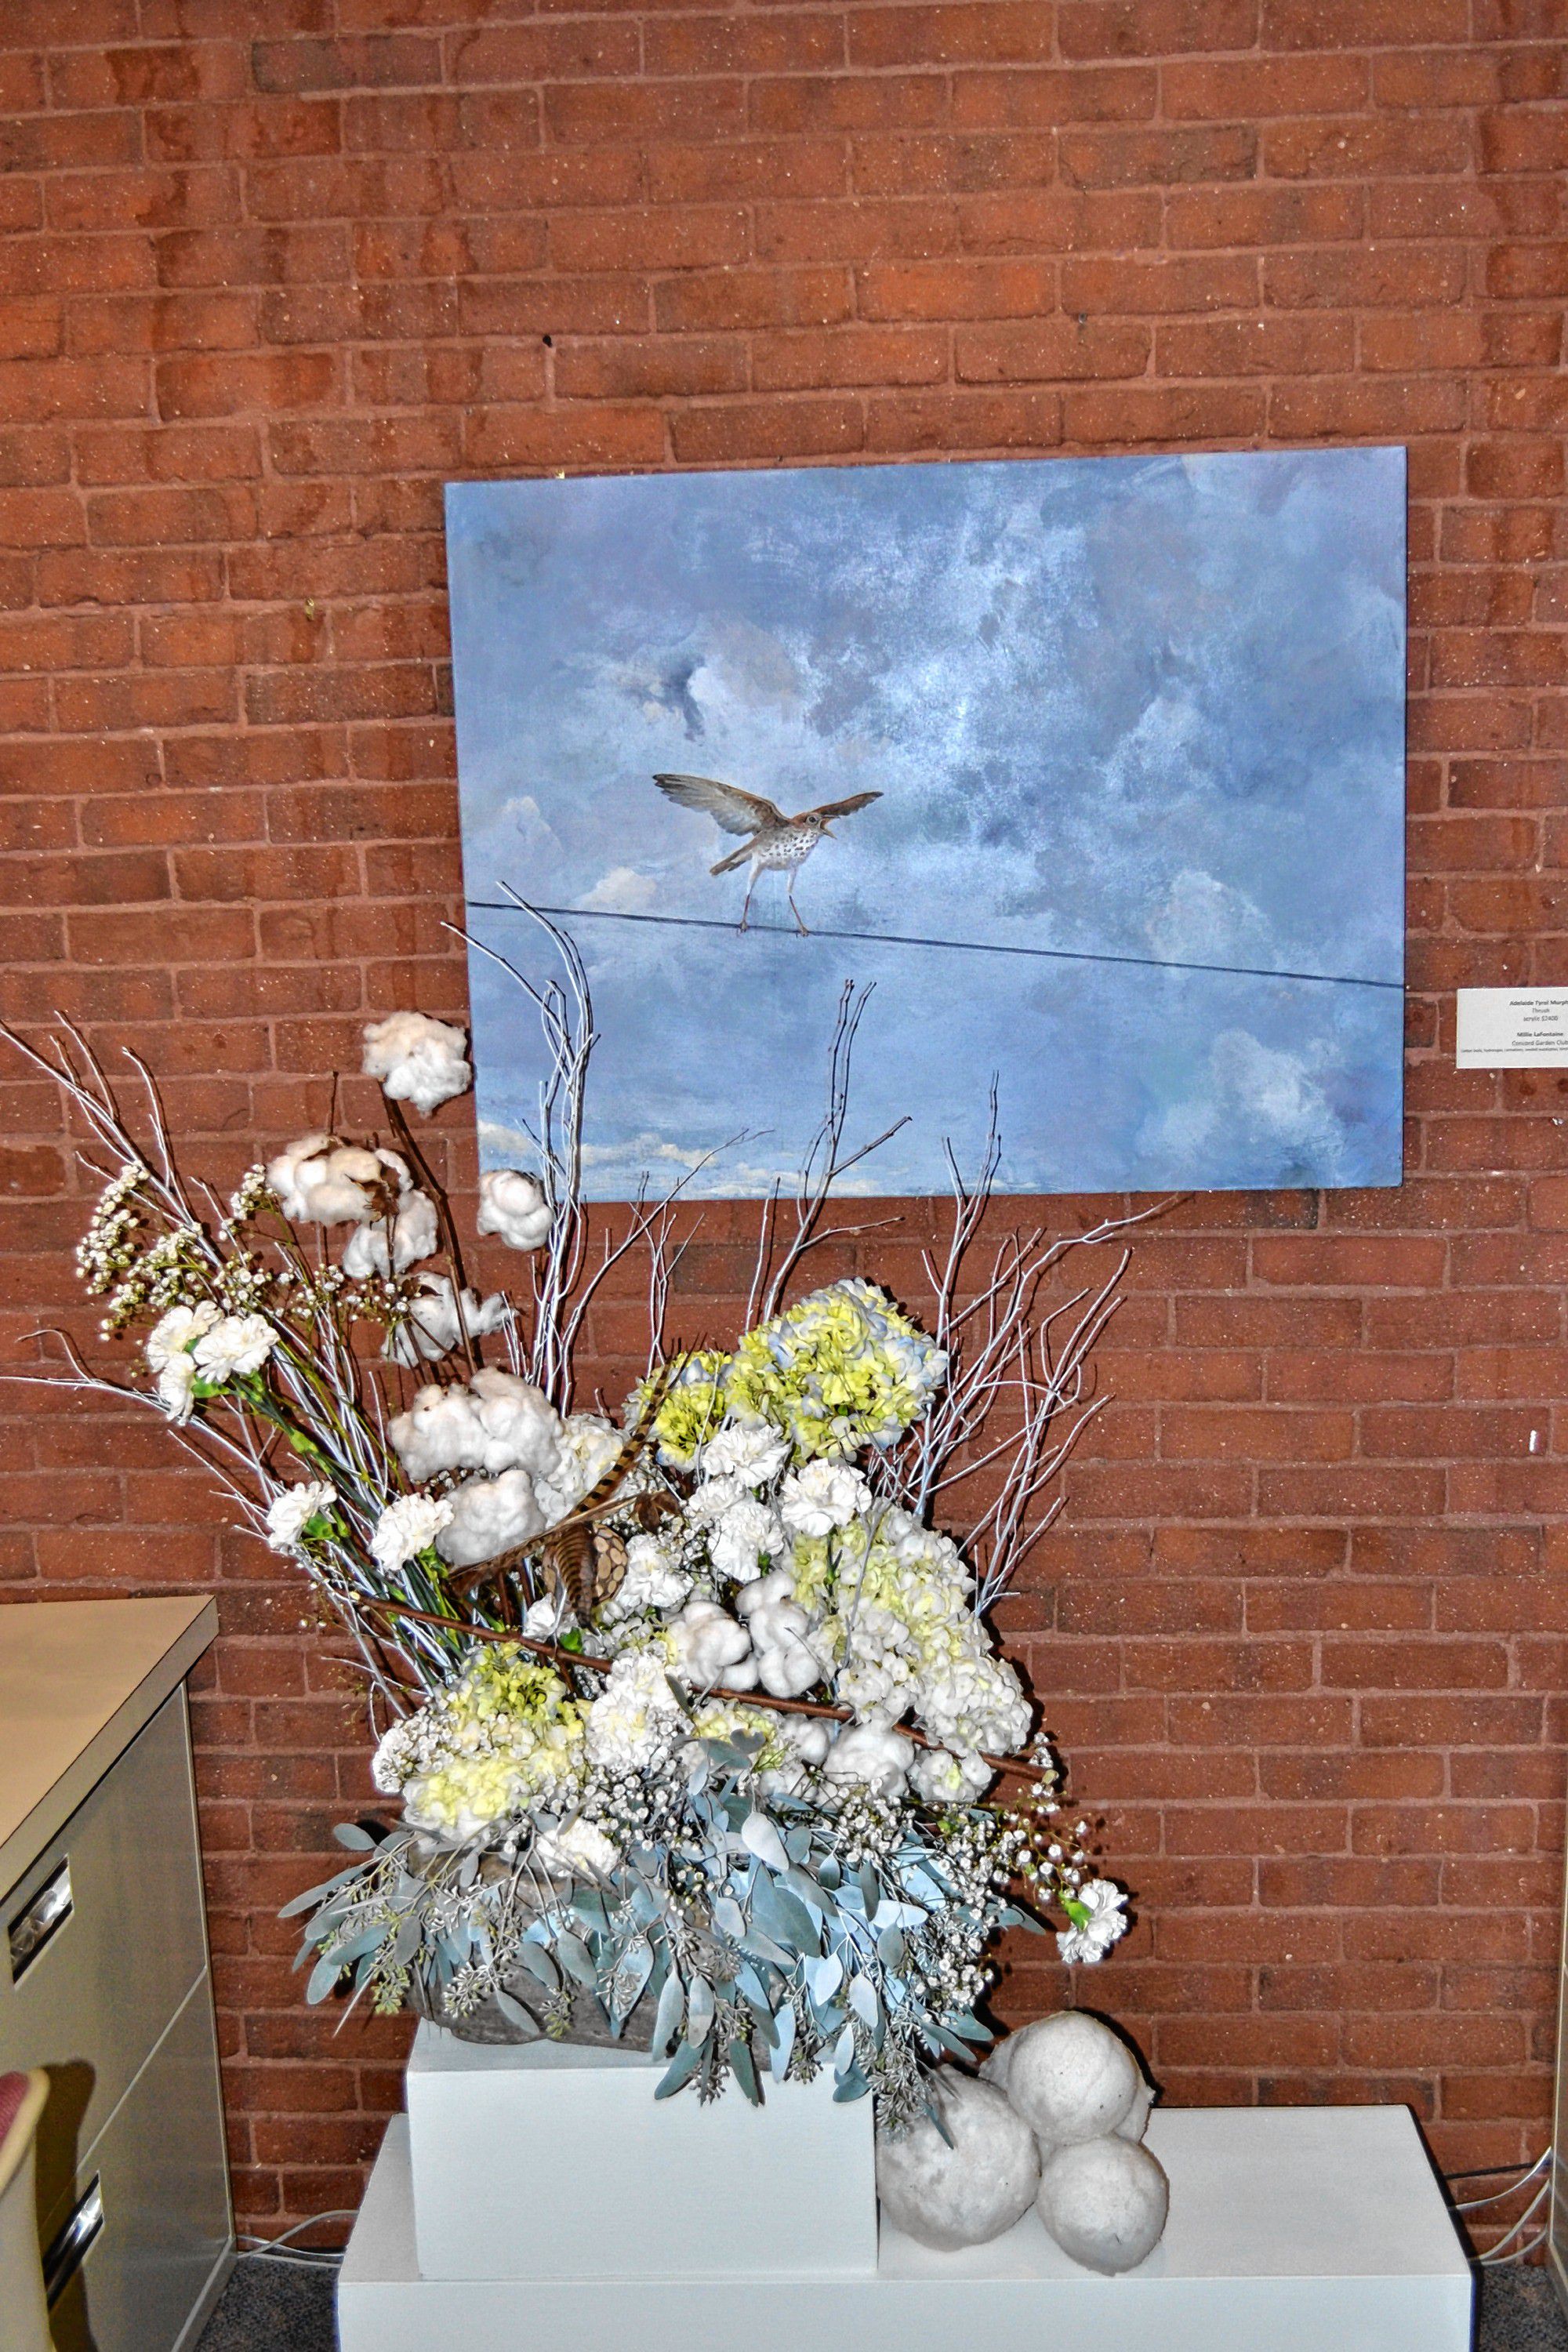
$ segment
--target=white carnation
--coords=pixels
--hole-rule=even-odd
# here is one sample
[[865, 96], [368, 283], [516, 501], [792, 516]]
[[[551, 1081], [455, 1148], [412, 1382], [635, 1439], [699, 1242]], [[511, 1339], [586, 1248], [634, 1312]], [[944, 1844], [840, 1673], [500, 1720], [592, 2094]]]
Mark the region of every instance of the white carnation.
[[847, 1726], [835, 1740], [822, 1767], [826, 1779], [838, 1785], [864, 1784], [875, 1794], [891, 1798], [901, 1791], [914, 1754], [913, 1743], [895, 1731], [868, 1723]]
[[155, 1385], [158, 1401], [173, 1422], [183, 1424], [190, 1419], [195, 1404], [194, 1390], [196, 1370], [193, 1358], [184, 1352], [172, 1356], [158, 1370]]
[[692, 1580], [665, 1542], [656, 1535], [637, 1535], [627, 1542], [626, 1569], [616, 1591], [599, 1613], [605, 1622], [616, 1622], [647, 1612], [658, 1612], [679, 1607], [689, 1594]]
[[528, 1254], [539, 1249], [548, 1238], [552, 1213], [540, 1180], [523, 1171], [505, 1169], [484, 1171], [480, 1177], [477, 1231], [481, 1234], [497, 1234], [509, 1248]]
[[684, 1720], [659, 1659], [649, 1652], [626, 1653], [615, 1662], [603, 1691], [589, 1707], [585, 1728], [586, 1750], [590, 1764], [612, 1770], [636, 1770], [668, 1751], [680, 1732]]
[[334, 1486], [324, 1481], [288, 1486], [274, 1496], [266, 1512], [268, 1547], [279, 1553], [289, 1553], [296, 1549], [307, 1524], [313, 1517], [334, 1507], [337, 1500]]
[[734, 1478], [752, 1489], [771, 1482], [784, 1467], [789, 1456], [789, 1444], [767, 1422], [741, 1420], [727, 1422], [701, 1448], [700, 1461], [700, 1474], [707, 1478]]
[[466, 1055], [467, 1037], [463, 1028], [413, 1012], [395, 1013], [364, 1029], [363, 1073], [379, 1079], [388, 1098], [411, 1102], [425, 1115], [468, 1088], [472, 1075]]
[[438, 1224], [435, 1202], [416, 1189], [404, 1197], [392, 1222], [391, 1246], [389, 1254], [387, 1219], [376, 1217], [360, 1224], [345, 1244], [342, 1259], [342, 1271], [354, 1280], [363, 1280], [378, 1274], [384, 1276], [406, 1272], [412, 1265], [432, 1255], [437, 1246]]
[[478, 1565], [540, 1533], [545, 1524], [528, 1472], [515, 1467], [494, 1478], [478, 1477], [461, 1483], [447, 1498], [451, 1507], [449, 1520], [437, 1538], [437, 1549], [449, 1564], [459, 1569]]
[[609, 1469], [624, 1444], [624, 1434], [600, 1415], [579, 1413], [568, 1416], [560, 1426], [554, 1467], [536, 1478], [536, 1487], [549, 1525], [567, 1516]]
[[464, 1332], [472, 1339], [503, 1329], [511, 1321], [513, 1310], [503, 1294], [496, 1293], [482, 1300], [471, 1287], [456, 1294], [450, 1276], [426, 1273], [418, 1276], [418, 1295], [411, 1304], [407, 1318], [389, 1334], [383, 1352], [389, 1360], [412, 1368], [422, 1360], [436, 1360], [459, 1347]]
[[563, 1877], [583, 1876], [607, 1877], [619, 1861], [618, 1849], [600, 1829], [578, 1818], [566, 1823], [554, 1832], [542, 1833], [535, 1840], [532, 1859], [545, 1873]]
[[854, 1468], [826, 1459], [816, 1459], [785, 1478], [779, 1492], [779, 1507], [785, 1524], [795, 1532], [810, 1538], [821, 1538], [844, 1526], [871, 1508], [872, 1494], [864, 1477]]
[[1063, 1963], [1099, 1963], [1129, 1926], [1122, 1910], [1126, 1900], [1125, 1892], [1105, 1880], [1092, 1880], [1076, 1891], [1076, 1898], [1090, 1914], [1083, 1927], [1074, 1926], [1058, 1933], [1058, 1954]]
[[354, 1223], [386, 1214], [409, 1190], [411, 1181], [406, 1163], [394, 1151], [342, 1145], [332, 1136], [319, 1132], [296, 1140], [267, 1166], [267, 1181], [288, 1220], [325, 1224]]
[[426, 1549], [453, 1517], [452, 1504], [447, 1499], [413, 1493], [396, 1499], [384, 1510], [369, 1541], [373, 1557], [384, 1571], [393, 1573]]
[[144, 1344], [148, 1367], [155, 1373], [162, 1371], [175, 1357], [186, 1353], [195, 1340], [213, 1328], [220, 1319], [220, 1308], [211, 1301], [202, 1301], [194, 1307], [181, 1305], [170, 1308], [150, 1332]]
[[744, 1582], [755, 1578], [762, 1557], [776, 1557], [784, 1549], [785, 1537], [778, 1516], [757, 1497], [747, 1494], [728, 1507], [710, 1530], [708, 1549], [712, 1566], [722, 1576]]
[[276, 1344], [276, 1334], [265, 1318], [254, 1314], [247, 1316], [225, 1316], [196, 1339], [192, 1353], [200, 1376], [216, 1383], [259, 1371]]

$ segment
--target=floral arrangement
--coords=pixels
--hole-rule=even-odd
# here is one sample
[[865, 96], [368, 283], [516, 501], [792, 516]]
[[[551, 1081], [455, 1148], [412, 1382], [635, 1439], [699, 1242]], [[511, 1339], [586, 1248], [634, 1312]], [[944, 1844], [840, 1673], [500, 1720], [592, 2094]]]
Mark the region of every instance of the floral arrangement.
[[[997, 1652], [986, 1616], [1052, 1513], [1040, 1500], [1086, 1419], [1085, 1367], [1126, 1263], [1047, 1316], [1037, 1309], [1042, 1276], [1070, 1244], [1013, 1235], [976, 1281], [966, 1277], [996, 1161], [956, 1192], [946, 1261], [930, 1261], [931, 1333], [869, 1281], [845, 1278], [791, 1297], [835, 1187], [862, 1155], [843, 1147], [858, 1000], [847, 991], [830, 1067], [828, 1109], [788, 1216], [776, 1193], [764, 1205], [750, 1325], [729, 1349], [667, 1350], [673, 1201], [633, 1203], [623, 1233], [594, 1248], [579, 1190], [582, 1102], [593, 1032], [585, 976], [569, 940], [544, 924], [565, 963], [565, 982], [520, 982], [540, 1013], [548, 1049], [533, 1169], [485, 1173], [477, 1225], [525, 1259], [524, 1299], [469, 1287], [449, 1205], [408, 1128], [471, 1082], [462, 1030], [411, 1012], [367, 1028], [363, 1071], [380, 1080], [393, 1132], [386, 1144], [312, 1132], [250, 1171], [226, 1202], [184, 1181], [145, 1070], [148, 1141], [135, 1140], [101, 1068], [79, 1038], [54, 1059], [11, 1040], [68, 1089], [110, 1161], [78, 1261], [109, 1338], [139, 1337], [146, 1377], [117, 1384], [67, 1347], [66, 1381], [139, 1398], [218, 1472], [247, 1527], [303, 1570], [347, 1634], [381, 1724], [374, 1781], [401, 1810], [395, 1825], [340, 1827], [349, 1865], [289, 1907], [306, 1914], [310, 2000], [349, 1988], [376, 2006], [517, 2032], [622, 2034], [665, 2061], [661, 2096], [694, 2082], [702, 2095], [833, 2070], [839, 2099], [873, 2092], [892, 2128], [929, 2105], [928, 2069], [990, 2041], [976, 2013], [998, 1933], [1055, 1915], [1064, 1959], [1098, 1960], [1123, 1930], [1123, 1894], [1096, 1871], [1018, 1674]], [[650, 1360], [618, 1415], [574, 1408], [573, 1380], [588, 1302], [630, 1249], [649, 1260]], [[932, 1522], [939, 1496], [980, 1480], [963, 1548]]]

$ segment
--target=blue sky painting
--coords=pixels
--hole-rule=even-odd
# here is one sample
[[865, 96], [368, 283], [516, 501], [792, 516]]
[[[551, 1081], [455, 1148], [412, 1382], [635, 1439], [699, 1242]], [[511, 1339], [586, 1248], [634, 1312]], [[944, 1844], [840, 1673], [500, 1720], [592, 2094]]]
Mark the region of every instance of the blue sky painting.
[[[504, 883], [558, 915], [587, 960], [600, 1037], [587, 1129], [589, 1197], [622, 1199], [746, 1130], [747, 1139], [696, 1181], [708, 1195], [752, 1194], [794, 1171], [820, 1114], [836, 1006], [845, 979], [875, 983], [857, 1052], [855, 1129], [910, 1122], [859, 1175], [868, 1192], [945, 1192], [944, 1138], [970, 1165], [983, 1150], [992, 1076], [999, 1087], [1003, 1190], [1027, 1192], [1396, 1184], [1400, 1179], [1405, 775], [1405, 452], [1394, 447], [464, 483], [447, 488], [447, 525], [466, 879], [472, 930], [541, 974], [548, 961], [534, 926], [496, 907]], [[865, 792], [881, 796], [837, 824], [795, 872], [796, 932], [783, 872], [763, 872], [742, 935], [747, 871], [709, 872], [739, 841], [701, 810], [673, 803], [652, 782], [666, 771], [718, 779], [795, 812]], [[542, 1049], [519, 994], [480, 956], [470, 959], [482, 1151], [487, 1164], [525, 1163]]]

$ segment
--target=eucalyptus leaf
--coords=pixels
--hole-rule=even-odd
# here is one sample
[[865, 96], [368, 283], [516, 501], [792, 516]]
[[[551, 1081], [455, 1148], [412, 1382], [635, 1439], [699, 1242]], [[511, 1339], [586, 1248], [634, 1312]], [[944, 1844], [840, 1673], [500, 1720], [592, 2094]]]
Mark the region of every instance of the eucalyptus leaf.
[[673, 2095], [692, 2077], [703, 2061], [700, 2048], [687, 2042], [679, 2047], [655, 2091], [655, 2100], [661, 2100]]
[[358, 1823], [344, 1822], [334, 1825], [332, 1835], [337, 1843], [348, 1849], [363, 1853], [374, 1850], [377, 1842]]
[[649, 2053], [656, 2058], [663, 2056], [679, 2032], [685, 2008], [685, 1989], [679, 1976], [671, 1970], [666, 1979], [658, 1997]]
[[688, 1989], [686, 2042], [689, 2046], [698, 2049], [706, 2040], [712, 2023], [715, 2005], [713, 1989], [707, 1979], [699, 1975], [693, 1977]]
[[790, 1869], [790, 1858], [775, 1824], [763, 1813], [752, 1811], [742, 1824], [741, 1836], [747, 1849], [770, 1869], [782, 1874]]
[[763, 2102], [751, 2051], [744, 2040], [737, 2036], [730, 2042], [728, 2055], [731, 2068], [741, 2087], [751, 2104], [760, 2106]]
[[786, 2002], [777, 2012], [774, 2019], [774, 2038], [770, 2056], [770, 2069], [776, 2080], [783, 2081], [785, 2077], [795, 2045], [797, 2028], [795, 2009]]

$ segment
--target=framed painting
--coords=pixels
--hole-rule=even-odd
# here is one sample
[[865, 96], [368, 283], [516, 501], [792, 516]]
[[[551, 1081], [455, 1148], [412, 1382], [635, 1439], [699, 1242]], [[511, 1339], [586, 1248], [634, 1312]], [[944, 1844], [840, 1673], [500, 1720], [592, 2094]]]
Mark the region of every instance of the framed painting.
[[[871, 1131], [908, 1119], [864, 1173], [864, 1190], [912, 1195], [947, 1189], [944, 1141], [972, 1165], [984, 1150], [994, 1085], [1001, 1139], [999, 1189], [1019, 1192], [1395, 1184], [1401, 1176], [1405, 759], [1405, 457], [1385, 448], [911, 465], [452, 484], [447, 504], [466, 886], [473, 936], [540, 971], [549, 946], [505, 897], [513, 889], [570, 933], [587, 964], [600, 1039], [585, 1138], [588, 1197], [627, 1198], [644, 1173], [693, 1169], [699, 1193], [756, 1193], [794, 1171], [821, 1114], [826, 1055], [844, 982], [873, 985], [857, 1045], [856, 1123]], [[487, 1163], [517, 1160], [542, 1072], [491, 966], [471, 961], [481, 1141]]]

